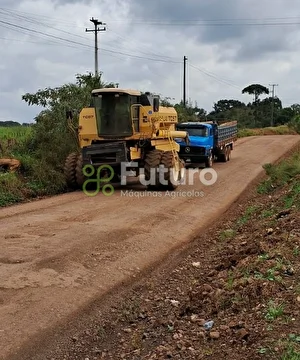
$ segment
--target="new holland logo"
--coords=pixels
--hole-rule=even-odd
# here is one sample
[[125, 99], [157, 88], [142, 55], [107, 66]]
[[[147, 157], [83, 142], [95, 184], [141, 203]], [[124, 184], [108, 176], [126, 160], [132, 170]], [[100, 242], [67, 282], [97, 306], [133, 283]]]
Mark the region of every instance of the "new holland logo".
[[186, 153], [189, 153], [190, 151], [190, 147], [186, 147], [185, 150]]

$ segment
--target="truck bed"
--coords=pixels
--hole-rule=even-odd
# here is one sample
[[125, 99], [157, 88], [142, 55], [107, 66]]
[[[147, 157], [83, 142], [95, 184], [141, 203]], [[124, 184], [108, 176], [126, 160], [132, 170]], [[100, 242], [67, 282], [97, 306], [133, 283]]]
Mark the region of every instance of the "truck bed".
[[237, 140], [237, 121], [230, 121], [232, 122], [227, 122], [220, 125], [218, 125], [217, 130], [218, 128], [218, 133], [216, 137], [216, 142], [218, 147], [223, 146], [226, 144]]

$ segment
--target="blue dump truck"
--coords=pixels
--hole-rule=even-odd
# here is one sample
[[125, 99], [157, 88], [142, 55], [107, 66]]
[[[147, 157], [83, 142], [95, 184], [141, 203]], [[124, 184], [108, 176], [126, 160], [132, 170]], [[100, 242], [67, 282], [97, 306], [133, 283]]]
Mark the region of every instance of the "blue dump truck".
[[188, 165], [200, 164], [204, 163], [206, 167], [212, 167], [214, 161], [226, 162], [230, 160], [231, 150], [233, 150], [233, 145], [237, 138], [237, 121], [231, 121], [219, 125], [215, 122], [190, 122], [180, 123], [176, 125], [177, 130], [186, 131], [189, 135], [189, 141], [188, 145], [183, 139], [176, 139], [176, 141], [180, 146], [179, 157]]

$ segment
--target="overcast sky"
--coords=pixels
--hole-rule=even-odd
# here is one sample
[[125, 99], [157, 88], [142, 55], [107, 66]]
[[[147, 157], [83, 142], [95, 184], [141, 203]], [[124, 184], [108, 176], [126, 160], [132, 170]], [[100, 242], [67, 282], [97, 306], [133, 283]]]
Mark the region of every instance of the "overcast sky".
[[93, 26], [89, 20], [93, 17], [106, 23], [107, 30], [99, 33], [99, 70], [103, 72], [103, 81], [118, 82], [120, 87], [149, 91], [173, 98], [178, 102], [182, 99], [183, 77], [183, 56], [187, 56], [187, 97], [208, 111], [212, 110], [213, 103], [221, 99], [238, 99], [245, 102], [252, 101], [252, 97], [240, 94], [243, 88], [252, 83], [259, 83], [268, 87], [271, 83], [278, 84], [276, 92], [285, 107], [300, 101], [300, 4], [299, 0], [137, 0], [77, 0], [46, 0], [33, 1], [0, 0], [0, 42], [1, 46], [0, 69], [0, 121], [11, 120], [21, 122], [32, 122], [40, 109], [28, 106], [21, 98], [23, 94], [47, 87], [55, 87], [75, 80], [75, 74], [80, 73], [94, 72], [94, 34], [84, 30]]

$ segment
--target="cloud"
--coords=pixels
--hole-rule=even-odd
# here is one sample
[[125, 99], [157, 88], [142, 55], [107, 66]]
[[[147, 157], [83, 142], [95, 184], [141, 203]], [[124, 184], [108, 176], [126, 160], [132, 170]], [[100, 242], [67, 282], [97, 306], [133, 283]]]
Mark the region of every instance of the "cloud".
[[[177, 0], [163, 0], [147, 2], [138, 0], [106, 0], [74, 1], [68, 0], [12, 1], [2, 0], [0, 11], [0, 30], [0, 40], [3, 51], [0, 60], [0, 120], [15, 120], [21, 122], [31, 122], [38, 111], [21, 100], [22, 94], [51, 86], [57, 86], [75, 80], [75, 74], [94, 71], [94, 34], [85, 32], [86, 28], [92, 29], [93, 25], [89, 20], [92, 16], [106, 23], [107, 30], [99, 33], [99, 68], [103, 73], [104, 81], [118, 82], [120, 87], [136, 88], [145, 91], [153, 91], [180, 101], [182, 96], [183, 55], [188, 56], [188, 96], [208, 111], [212, 110], [213, 103], [223, 98], [233, 98], [248, 102], [253, 98], [241, 94], [242, 88], [256, 81], [266, 86], [272, 83], [280, 84], [276, 90], [284, 105], [296, 102], [300, 76], [297, 69], [300, 57], [296, 51], [299, 45], [300, 33], [297, 25], [278, 25], [278, 23], [299, 21], [295, 16], [297, 9], [297, 0], [290, 0], [288, 8], [283, 0], [274, 0], [271, 5], [269, 0], [262, 0], [258, 3], [251, 0], [188, 0], [184, 2]], [[270, 22], [277, 23], [272, 25], [262, 25]]]

